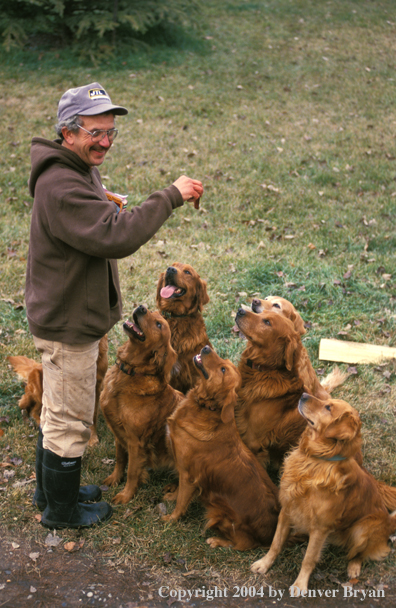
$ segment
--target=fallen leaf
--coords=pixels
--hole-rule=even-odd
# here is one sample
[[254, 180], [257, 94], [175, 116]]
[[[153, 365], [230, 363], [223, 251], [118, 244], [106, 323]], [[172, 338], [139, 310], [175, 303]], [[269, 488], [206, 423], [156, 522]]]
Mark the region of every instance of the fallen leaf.
[[350, 366], [347, 368], [347, 372], [351, 374], [352, 375], [357, 375], [358, 373], [357, 368], [354, 366]]
[[71, 552], [75, 552], [81, 549], [84, 545], [85, 541], [84, 539], [81, 539], [77, 542], [71, 541], [64, 544], [64, 547], [66, 551]]
[[165, 504], [163, 503], [158, 503], [155, 508], [155, 511], [161, 516], [163, 516], [167, 514], [167, 508]]
[[33, 552], [29, 554], [29, 557], [34, 561], [35, 561], [39, 558], [40, 554], [39, 552]]
[[46, 538], [45, 540], [45, 544], [50, 547], [55, 547], [59, 545], [62, 541], [62, 539], [56, 535], [55, 531], [54, 534], [49, 533]]

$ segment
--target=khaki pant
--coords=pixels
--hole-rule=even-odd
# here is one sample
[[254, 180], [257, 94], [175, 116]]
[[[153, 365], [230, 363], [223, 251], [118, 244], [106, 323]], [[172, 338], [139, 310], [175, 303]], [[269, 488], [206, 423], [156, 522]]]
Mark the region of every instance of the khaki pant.
[[59, 456], [71, 458], [82, 456], [90, 436], [90, 426], [93, 424], [98, 351], [99, 341], [86, 344], [67, 344], [44, 340], [34, 337], [36, 348], [42, 353], [43, 375], [43, 404], [40, 421], [43, 434], [43, 447], [50, 450]]

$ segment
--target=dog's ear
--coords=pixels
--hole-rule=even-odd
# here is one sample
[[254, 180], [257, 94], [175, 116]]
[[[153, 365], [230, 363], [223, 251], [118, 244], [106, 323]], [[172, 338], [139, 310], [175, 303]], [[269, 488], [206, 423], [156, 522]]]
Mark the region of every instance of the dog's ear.
[[306, 333], [306, 329], [305, 329], [303, 320], [299, 313], [298, 312], [294, 310], [291, 315], [291, 319], [294, 325], [295, 330], [301, 335], [303, 335]]
[[173, 348], [169, 345], [164, 344], [160, 344], [152, 353], [152, 361], [159, 372], [162, 372], [167, 382], [169, 382], [170, 377], [174, 366], [177, 360], [177, 355]]
[[355, 438], [361, 427], [361, 420], [357, 413], [350, 412], [346, 412], [328, 426], [324, 433], [325, 437], [342, 441], [350, 441]]
[[164, 285], [165, 276], [165, 272], [164, 272], [160, 274], [157, 285], [156, 298], [157, 306], [160, 307], [160, 302], [161, 298], [160, 293], [161, 290]]
[[177, 354], [175, 350], [169, 345], [167, 352], [167, 356], [165, 357], [164, 364], [164, 375], [167, 381], [168, 383], [172, 374], [177, 363]]
[[207, 290], [207, 282], [204, 280], [200, 279], [198, 280], [197, 289], [197, 300], [200, 312], [201, 311], [202, 311], [203, 306], [207, 304], [210, 300]]
[[237, 398], [237, 392], [233, 389], [229, 391], [229, 392], [226, 398], [223, 403], [221, 414], [221, 419], [224, 424], [231, 422], [234, 418], [234, 411]]
[[295, 357], [296, 352], [298, 347], [298, 342], [296, 337], [292, 335], [286, 337], [285, 356], [285, 365], [287, 370], [291, 371], [294, 365]]

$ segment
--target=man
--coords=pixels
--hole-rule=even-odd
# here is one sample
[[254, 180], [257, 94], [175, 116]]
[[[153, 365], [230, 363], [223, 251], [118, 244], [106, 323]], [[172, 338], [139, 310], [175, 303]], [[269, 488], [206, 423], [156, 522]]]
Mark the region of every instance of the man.
[[37, 487], [33, 502], [43, 511], [41, 523], [50, 528], [89, 526], [109, 518], [112, 513], [111, 505], [100, 501], [101, 493], [97, 486], [80, 487], [81, 459], [90, 435], [89, 428], [93, 420], [98, 349], [99, 341], [122, 316], [121, 297], [116, 260], [132, 254], [153, 236], [175, 209], [188, 200], [197, 201], [203, 193], [202, 182], [182, 176], [166, 189], [154, 193], [140, 206], [124, 212], [105, 193], [97, 167], [101, 165], [118, 132], [115, 126], [115, 116], [129, 113], [124, 107], [113, 105], [105, 89], [98, 82], [66, 91], [59, 102], [57, 132], [61, 139], [53, 141], [33, 137], [31, 151], [32, 168], [29, 183], [30, 193], [34, 197], [26, 278], [26, 305], [28, 322], [37, 348], [42, 353], [43, 373], [43, 403], [39, 436], [36, 453], [36, 469]]

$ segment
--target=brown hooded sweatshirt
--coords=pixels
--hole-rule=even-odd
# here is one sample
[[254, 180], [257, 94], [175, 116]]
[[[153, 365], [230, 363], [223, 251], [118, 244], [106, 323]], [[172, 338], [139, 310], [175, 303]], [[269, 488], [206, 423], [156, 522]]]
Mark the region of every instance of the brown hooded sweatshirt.
[[26, 303], [28, 323], [32, 334], [43, 339], [69, 343], [86, 343], [100, 339], [121, 318], [122, 306], [116, 259], [131, 255], [152, 237], [169, 217], [174, 209], [183, 205], [183, 199], [178, 189], [173, 185], [161, 191], [153, 193], [141, 206], [119, 213], [117, 205], [107, 199], [97, 168], [91, 168], [75, 153], [62, 146], [60, 140], [52, 141], [35, 137], [32, 141], [31, 154], [32, 168], [29, 183], [30, 192], [34, 199], [32, 214], [26, 280]]

